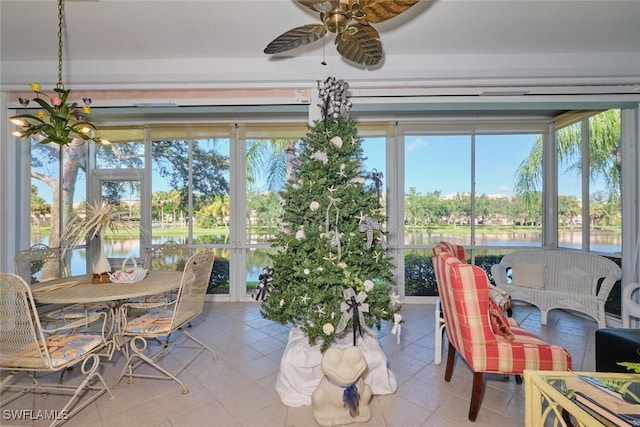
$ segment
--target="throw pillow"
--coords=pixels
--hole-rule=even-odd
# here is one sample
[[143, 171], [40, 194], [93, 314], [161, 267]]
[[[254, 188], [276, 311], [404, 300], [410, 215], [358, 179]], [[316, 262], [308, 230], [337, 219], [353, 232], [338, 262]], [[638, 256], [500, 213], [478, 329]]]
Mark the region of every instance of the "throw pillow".
[[512, 267], [512, 284], [518, 286], [539, 289], [544, 289], [545, 264], [514, 263]]
[[491, 327], [494, 334], [499, 335], [503, 337], [509, 341], [513, 341], [515, 337], [509, 326], [508, 322], [504, 316], [504, 315], [498, 306], [494, 301], [490, 299], [489, 302], [489, 315]]

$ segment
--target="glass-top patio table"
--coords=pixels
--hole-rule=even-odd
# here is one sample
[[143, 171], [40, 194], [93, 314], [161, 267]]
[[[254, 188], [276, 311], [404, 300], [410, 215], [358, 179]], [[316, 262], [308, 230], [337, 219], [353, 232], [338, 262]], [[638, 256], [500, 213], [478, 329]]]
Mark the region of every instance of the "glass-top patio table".
[[183, 271], [150, 271], [143, 280], [133, 283], [91, 283], [92, 275], [70, 277], [43, 282], [32, 286], [32, 291], [35, 301], [40, 304], [64, 304], [104, 302], [115, 306], [122, 302], [132, 298], [143, 297], [159, 293], [167, 292], [179, 288]]
[[[76, 276], [46, 281], [32, 286], [32, 292], [35, 302], [39, 304], [53, 304], [57, 305], [91, 303], [105, 303], [109, 308], [110, 320], [107, 335], [115, 337], [119, 329], [119, 310], [121, 305], [133, 298], [143, 297], [170, 292], [180, 287], [183, 271], [150, 271], [143, 280], [132, 283], [92, 283], [92, 275]], [[117, 346], [122, 343], [116, 342]]]

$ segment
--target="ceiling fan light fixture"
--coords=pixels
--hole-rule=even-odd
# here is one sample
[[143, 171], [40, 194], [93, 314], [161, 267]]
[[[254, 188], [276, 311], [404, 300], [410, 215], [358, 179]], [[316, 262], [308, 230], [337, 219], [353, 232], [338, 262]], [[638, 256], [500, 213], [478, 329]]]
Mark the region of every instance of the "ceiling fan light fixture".
[[344, 58], [357, 64], [368, 66], [377, 65], [382, 59], [383, 54], [379, 34], [370, 24], [386, 21], [404, 12], [420, 0], [295, 0], [301, 5], [310, 9], [315, 12], [320, 12], [320, 18], [321, 24], [309, 24], [294, 28], [282, 34], [269, 43], [263, 51], [267, 54], [275, 54], [285, 52], [321, 39], [328, 32], [335, 33], [338, 53]]
[[340, 34], [347, 29], [352, 18], [349, 9], [348, 5], [343, 3], [339, 3], [334, 9], [329, 12], [321, 14], [321, 20], [329, 31], [333, 33]]

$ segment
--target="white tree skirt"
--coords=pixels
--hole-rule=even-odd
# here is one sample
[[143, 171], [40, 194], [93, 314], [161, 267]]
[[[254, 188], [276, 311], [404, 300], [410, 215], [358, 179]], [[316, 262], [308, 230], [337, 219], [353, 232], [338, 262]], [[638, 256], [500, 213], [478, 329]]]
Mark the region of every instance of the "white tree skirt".
[[[280, 369], [276, 382], [276, 390], [283, 404], [292, 407], [297, 407], [311, 404], [311, 395], [318, 386], [323, 375], [321, 368], [322, 353], [320, 351], [320, 344], [309, 346], [308, 337], [297, 327], [292, 327], [289, 334], [289, 339], [280, 363]], [[386, 356], [380, 347], [377, 338], [364, 332], [363, 337], [358, 337], [357, 346], [363, 353], [368, 366], [364, 379], [365, 383], [370, 385], [373, 394], [390, 394], [395, 392], [397, 388], [397, 382], [394, 373], [388, 369]], [[336, 340], [332, 345], [342, 348], [353, 345], [352, 334], [350, 330], [344, 337]]]

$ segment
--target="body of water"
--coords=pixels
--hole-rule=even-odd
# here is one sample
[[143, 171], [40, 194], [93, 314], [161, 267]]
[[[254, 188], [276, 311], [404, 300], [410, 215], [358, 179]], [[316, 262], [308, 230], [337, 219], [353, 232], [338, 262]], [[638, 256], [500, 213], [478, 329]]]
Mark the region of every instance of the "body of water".
[[[541, 247], [542, 232], [509, 232], [484, 233], [476, 235], [476, 246], [531, 247]], [[405, 234], [405, 245], [434, 245], [443, 240], [462, 245], [470, 245], [470, 236], [466, 234], [417, 232]], [[108, 258], [140, 258], [144, 256], [140, 243], [137, 239], [107, 239], [105, 246], [105, 252]], [[621, 249], [621, 237], [613, 233], [600, 233], [591, 231], [591, 250], [604, 253], [619, 253]], [[262, 270], [269, 262], [268, 253], [270, 249], [247, 250], [246, 281], [255, 282]], [[70, 258], [71, 275], [86, 274], [86, 251], [82, 249], [72, 251]], [[559, 240], [564, 248], [580, 249], [582, 244], [582, 235], [580, 231], [565, 231], [560, 236]], [[186, 238], [177, 236], [154, 236], [152, 244], [157, 245], [170, 240], [180, 243], [185, 243]], [[48, 244], [48, 236], [42, 236], [38, 239], [32, 239], [32, 244]], [[229, 249], [218, 249], [216, 255], [229, 259]], [[262, 244], [265, 239], [259, 239]]]

